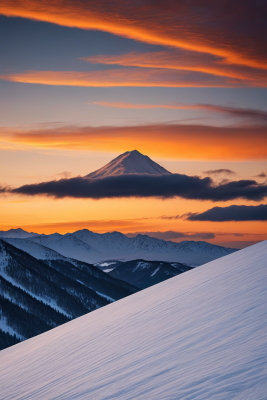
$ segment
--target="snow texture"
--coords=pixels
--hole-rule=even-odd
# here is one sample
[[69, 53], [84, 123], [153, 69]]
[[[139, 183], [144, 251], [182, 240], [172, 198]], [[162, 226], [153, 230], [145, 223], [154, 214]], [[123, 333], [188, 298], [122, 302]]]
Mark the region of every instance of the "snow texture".
[[159, 266], [158, 269], [157, 267], [155, 271], [154, 269], [154, 272], [149, 276], [151, 277], [155, 275], [159, 270]]
[[150, 159], [149, 157], [142, 154], [136, 150], [132, 150], [134, 151], [129, 151], [122, 154], [101, 168], [85, 176], [91, 178], [102, 178], [110, 176], [120, 175], [127, 174], [147, 174], [151, 175], [172, 174], [161, 166]]
[[32, 256], [40, 260], [68, 260], [68, 259], [55, 251], [40, 244], [34, 242], [29, 239], [9, 238], [4, 238], [4, 240], [12, 245], [17, 248], [21, 250], [26, 252]]
[[266, 400], [267, 386], [267, 317], [266, 313], [267, 293], [267, 240], [197, 268], [130, 296], [33, 338], [1, 351], [0, 384], [1, 399], [33, 399], [117, 399], [126, 400], [130, 399], [237, 400]]

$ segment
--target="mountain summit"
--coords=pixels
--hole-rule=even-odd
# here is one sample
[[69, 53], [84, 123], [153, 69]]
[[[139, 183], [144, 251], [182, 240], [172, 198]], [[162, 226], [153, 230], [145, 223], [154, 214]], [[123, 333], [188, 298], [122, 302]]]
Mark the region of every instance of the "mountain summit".
[[85, 176], [89, 178], [102, 178], [110, 176], [120, 175], [127, 174], [148, 174], [152, 175], [171, 174], [171, 173], [161, 166], [153, 161], [147, 156], [142, 154], [138, 150], [134, 150], [123, 153], [101, 168]]

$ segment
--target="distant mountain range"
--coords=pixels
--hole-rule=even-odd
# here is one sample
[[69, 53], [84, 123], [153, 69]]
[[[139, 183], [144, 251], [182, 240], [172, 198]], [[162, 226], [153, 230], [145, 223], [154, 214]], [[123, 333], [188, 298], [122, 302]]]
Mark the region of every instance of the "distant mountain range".
[[[39, 235], [27, 237], [27, 231], [24, 235], [25, 239], [19, 239], [23, 236], [21, 230], [18, 231], [19, 240], [16, 236], [14, 230], [12, 231], [13, 239], [10, 235], [10, 231], [6, 231], [6, 239], [13, 245], [27, 252], [28, 250], [35, 258], [43, 259], [42, 253], [51, 249], [64, 256], [93, 264], [110, 260], [116, 260], [127, 261], [139, 259], [143, 259], [150, 261], [178, 262], [189, 265], [197, 266], [237, 251], [236, 249], [221, 247], [202, 241], [183, 241], [178, 243], [150, 237], [146, 235], [140, 235], [130, 238], [119, 232], [115, 232], [100, 234], [85, 229], [63, 235], [57, 233], [49, 235]], [[41, 245], [39, 248], [35, 245]], [[3, 232], [1, 237], [4, 238]], [[45, 246], [46, 250], [41, 246]]]
[[136, 150], [132, 150], [134, 151], [129, 151], [122, 154], [101, 168], [85, 176], [89, 178], [104, 178], [110, 176], [129, 174], [146, 174], [153, 175], [172, 174], [161, 166], [153, 161], [147, 156], [142, 154]]
[[29, 232], [19, 228], [6, 231], [0, 231], [0, 239], [10, 240], [10, 243], [28, 252], [37, 258], [44, 259], [43, 252], [54, 250], [64, 256], [78, 259], [81, 261], [97, 264], [111, 260], [121, 260], [126, 261], [141, 258], [152, 261], [180, 262], [194, 266], [200, 265], [204, 263], [239, 250], [237, 249], [214, 245], [203, 241], [184, 241], [177, 243], [139, 234], [133, 237], [129, 237], [119, 232], [114, 232], [102, 234], [95, 233], [86, 229], [63, 235], [56, 233], [47, 235]]

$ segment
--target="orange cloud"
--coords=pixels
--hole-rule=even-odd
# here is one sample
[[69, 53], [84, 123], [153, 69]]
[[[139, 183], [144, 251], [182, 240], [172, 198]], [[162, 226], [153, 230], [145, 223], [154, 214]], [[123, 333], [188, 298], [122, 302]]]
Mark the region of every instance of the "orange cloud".
[[[221, 77], [199, 73], [193, 73], [185, 71], [177, 71], [157, 69], [144, 69], [136, 68], [134, 69], [121, 69], [98, 71], [83, 72], [69, 71], [27, 71], [19, 73], [0, 75], [0, 79], [8, 81], [26, 83], [59, 86], [103, 87], [228, 87], [226, 88], [247, 87], [251, 84], [238, 79]], [[254, 81], [252, 86], [256, 86]], [[262, 86], [261, 82], [258, 86]]]
[[245, 81], [254, 82], [255, 85], [265, 86], [267, 82], [267, 72], [263, 70], [239, 65], [227, 64], [223, 58], [217, 57], [207, 54], [187, 52], [169, 51], [162, 51], [160, 52], [152, 52], [144, 53], [132, 52], [121, 55], [100, 55], [82, 58], [82, 60], [95, 64], [97, 63], [101, 64], [130, 66], [148, 68], [158, 68], [193, 71], [220, 76], [225, 76], [233, 78], [241, 79]]
[[224, 2], [216, 2], [209, 0], [202, 2], [195, 0], [188, 2], [176, 2], [169, 0], [162, 2], [131, 2], [120, 0], [112, 2], [105, 0], [100, 1], [62, 0], [2, 0], [0, 6], [0, 14], [12, 17], [20, 17], [53, 23], [64, 26], [105, 31], [114, 34], [148, 43], [180, 48], [197, 52], [213, 54], [224, 58], [227, 63], [240, 64], [263, 69], [267, 69], [266, 50], [266, 28], [263, 16], [266, 12], [266, 3], [257, 1], [237, 0], [227, 7]]
[[18, 145], [31, 146], [37, 148], [46, 148], [99, 151], [107, 151], [122, 152], [136, 148], [143, 153], [148, 154], [186, 160], [267, 160], [267, 126], [225, 127], [216, 127], [197, 125], [167, 124], [158, 124], [156, 125], [130, 126], [116, 127], [85, 127], [69, 126], [51, 129], [45, 129], [22, 131], [4, 128], [0, 129], [0, 140]]
[[99, 101], [95, 102], [87, 103], [106, 107], [128, 109], [152, 109], [157, 108], [170, 109], [193, 110], [201, 110], [215, 112], [219, 113], [223, 113], [237, 117], [245, 118], [249, 118], [253, 121], [258, 122], [262, 122], [267, 124], [267, 111], [260, 110], [254, 109], [249, 109], [237, 107], [230, 107], [217, 105], [203, 104], [186, 104], [182, 103], [164, 104], [141, 104], [122, 102], [116, 102]]

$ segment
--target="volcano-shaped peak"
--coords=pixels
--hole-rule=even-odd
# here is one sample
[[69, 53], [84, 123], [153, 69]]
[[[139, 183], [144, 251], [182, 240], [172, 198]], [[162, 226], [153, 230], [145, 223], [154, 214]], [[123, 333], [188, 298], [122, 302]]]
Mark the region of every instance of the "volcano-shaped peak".
[[151, 175], [172, 174], [161, 166], [153, 161], [147, 156], [142, 154], [136, 150], [132, 151], [128, 151], [120, 155], [101, 168], [85, 176], [91, 178], [102, 178], [110, 176], [129, 174], [147, 174]]

